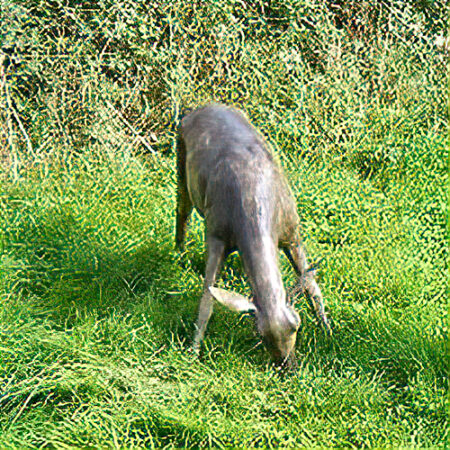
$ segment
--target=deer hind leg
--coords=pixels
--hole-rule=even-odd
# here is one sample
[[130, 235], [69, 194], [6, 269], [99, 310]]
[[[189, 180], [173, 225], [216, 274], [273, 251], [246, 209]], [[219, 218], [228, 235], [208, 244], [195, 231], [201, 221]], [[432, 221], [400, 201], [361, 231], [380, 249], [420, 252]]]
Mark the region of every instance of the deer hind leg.
[[186, 221], [193, 207], [187, 190], [186, 173], [185, 165], [186, 161], [186, 151], [184, 143], [181, 137], [179, 135], [177, 142], [177, 170], [178, 174], [177, 195], [176, 224], [176, 232], [175, 239], [176, 247], [180, 250], [182, 250], [186, 231]]
[[324, 328], [327, 333], [331, 335], [331, 329], [325, 310], [323, 297], [320, 288], [315, 279], [316, 270], [308, 264], [305, 251], [304, 250], [299, 242], [293, 242], [288, 247], [284, 247], [283, 250], [298, 276], [298, 281], [301, 292], [305, 293], [307, 299], [316, 316], [317, 319]]
[[186, 233], [186, 223], [190, 213], [192, 210], [192, 204], [189, 198], [186, 187], [178, 185], [177, 199], [176, 222], [176, 231], [175, 240], [176, 246], [179, 250], [183, 250], [184, 241]]
[[213, 298], [208, 288], [214, 285], [214, 284], [222, 262], [224, 257], [224, 252], [225, 246], [223, 242], [215, 238], [207, 238], [207, 259], [204, 283], [203, 292], [200, 302], [195, 334], [194, 338], [193, 349], [198, 354], [206, 329], [207, 325], [213, 310]]

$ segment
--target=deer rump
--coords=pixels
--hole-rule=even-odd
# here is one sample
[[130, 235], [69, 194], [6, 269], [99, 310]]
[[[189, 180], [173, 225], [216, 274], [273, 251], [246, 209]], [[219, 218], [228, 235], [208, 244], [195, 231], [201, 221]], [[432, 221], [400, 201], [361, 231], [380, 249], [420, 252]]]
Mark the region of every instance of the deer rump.
[[[193, 349], [199, 350], [213, 306], [213, 298], [234, 311], [251, 311], [255, 314], [258, 329], [273, 359], [279, 363], [294, 362], [294, 349], [300, 318], [292, 306], [288, 304], [278, 264], [278, 248], [282, 248], [298, 274], [299, 288], [305, 292], [322, 324], [329, 330], [320, 289], [314, 279], [314, 271], [308, 267], [305, 252], [301, 244], [300, 223], [294, 198], [281, 171], [266, 148], [263, 140], [242, 114], [235, 109], [221, 105], [211, 104], [193, 111], [182, 119], [178, 137], [178, 182], [176, 244], [180, 249], [183, 244], [187, 219], [194, 206], [205, 220], [206, 230], [207, 259], [203, 292], [200, 302]], [[234, 250], [239, 250], [252, 289], [253, 302], [239, 294], [214, 287], [217, 274], [225, 257]]]

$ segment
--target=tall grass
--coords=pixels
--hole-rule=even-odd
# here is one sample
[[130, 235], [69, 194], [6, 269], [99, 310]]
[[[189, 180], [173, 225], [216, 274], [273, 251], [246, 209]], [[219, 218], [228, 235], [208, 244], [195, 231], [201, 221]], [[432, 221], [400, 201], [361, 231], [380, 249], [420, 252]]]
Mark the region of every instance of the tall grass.
[[[6, 447], [73, 446], [132, 447], [229, 446], [308, 447], [445, 446], [448, 438], [445, 394], [448, 388], [447, 349], [447, 152], [445, 8], [441, 2], [302, 2], [136, 2], [37, 2], [3, 1], [0, 87], [2, 95], [0, 157], [0, 444]], [[271, 367], [250, 318], [241, 318], [216, 306], [201, 359], [188, 352], [204, 270], [203, 222], [194, 214], [184, 255], [174, 251], [173, 234], [176, 183], [174, 150], [177, 125], [182, 109], [217, 100], [242, 108], [265, 136], [286, 173], [297, 199], [310, 258], [320, 260], [320, 280], [334, 328], [333, 340], [325, 339], [301, 297], [296, 306], [303, 321], [296, 348], [300, 370], [287, 378]], [[233, 289], [250, 292], [238, 256], [231, 256], [219, 282]], [[285, 259], [280, 259], [286, 285], [294, 283], [294, 275]]]

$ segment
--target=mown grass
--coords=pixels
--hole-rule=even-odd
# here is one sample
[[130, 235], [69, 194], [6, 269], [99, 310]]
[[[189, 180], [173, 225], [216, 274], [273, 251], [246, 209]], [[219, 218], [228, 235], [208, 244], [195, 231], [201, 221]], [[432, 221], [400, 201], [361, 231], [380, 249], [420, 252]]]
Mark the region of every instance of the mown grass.
[[[446, 94], [448, 49], [439, 39], [446, 36], [445, 8], [441, 2], [334, 2], [286, 0], [279, 2], [142, 2], [135, 0], [108, 2], [40, 2], [8, 0], [3, 4], [5, 32], [0, 43], [0, 118], [0, 446], [7, 448], [68, 447], [399, 447], [446, 447], [448, 440], [447, 280], [448, 270], [447, 220], [448, 156]], [[298, 372], [286, 374], [271, 366], [250, 317], [240, 317], [216, 305], [200, 359], [189, 353], [204, 269], [203, 222], [196, 213], [192, 218], [184, 254], [174, 251], [175, 173], [175, 130], [183, 107], [194, 107], [213, 100], [241, 107], [263, 134], [286, 173], [298, 204], [309, 257], [320, 264], [319, 278], [335, 334], [327, 340], [301, 297], [295, 304], [303, 322], [297, 339]], [[249, 287], [237, 255], [231, 255], [218, 284], [249, 294]], [[286, 286], [294, 284], [295, 276], [284, 256], [279, 258]]]

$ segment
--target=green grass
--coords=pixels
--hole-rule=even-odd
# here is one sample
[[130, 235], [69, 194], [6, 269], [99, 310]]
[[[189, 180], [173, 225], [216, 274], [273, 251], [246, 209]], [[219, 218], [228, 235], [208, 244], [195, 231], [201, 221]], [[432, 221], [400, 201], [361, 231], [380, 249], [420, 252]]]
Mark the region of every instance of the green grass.
[[[410, 242], [416, 223], [398, 212], [397, 195], [389, 196], [347, 168], [291, 162], [287, 168], [303, 216], [306, 240], [313, 255], [321, 256], [321, 280], [336, 333], [331, 341], [316, 327], [303, 299], [297, 304], [303, 323], [298, 339], [299, 372], [285, 378], [271, 367], [249, 317], [241, 319], [217, 306], [208, 331], [203, 357], [199, 360], [188, 353], [203, 269], [202, 223], [194, 216], [185, 256], [181, 256], [172, 249], [175, 197], [174, 160], [163, 159], [159, 168], [133, 158], [127, 162], [95, 156], [90, 172], [83, 167], [62, 170], [54, 166], [46, 176], [32, 170], [20, 184], [3, 183], [3, 231], [1, 335], [1, 443], [14, 447], [50, 445], [58, 447], [69, 446], [327, 446], [444, 445], [447, 430], [445, 396], [446, 386], [445, 301], [436, 301], [422, 268], [418, 245]], [[232, 258], [221, 282], [248, 290], [237, 258]], [[293, 281], [293, 274], [282, 259], [287, 285]], [[407, 197], [400, 206], [407, 208]]]
[[[0, 448], [145, 447], [448, 447], [449, 432], [447, 413], [448, 369], [448, 215], [448, 91], [446, 6], [442, 1], [362, 2], [316, 0], [181, 2], [127, 0], [76, 2], [44, 2], [5, 0], [0, 45], [0, 332]], [[184, 254], [174, 251], [176, 130], [183, 107], [196, 107], [213, 100], [241, 107], [268, 141], [287, 176], [296, 197], [309, 257], [320, 264], [319, 279], [335, 334], [329, 340], [318, 327], [303, 298], [295, 303], [302, 322], [296, 346], [299, 371], [285, 375], [271, 365], [250, 317], [236, 315], [216, 305], [200, 359], [189, 353], [204, 272], [204, 226], [198, 214], [192, 216]], [[238, 256], [232, 254], [222, 272], [218, 284], [248, 294], [250, 290]], [[286, 288], [294, 284], [295, 276], [284, 256], [279, 256]]]

